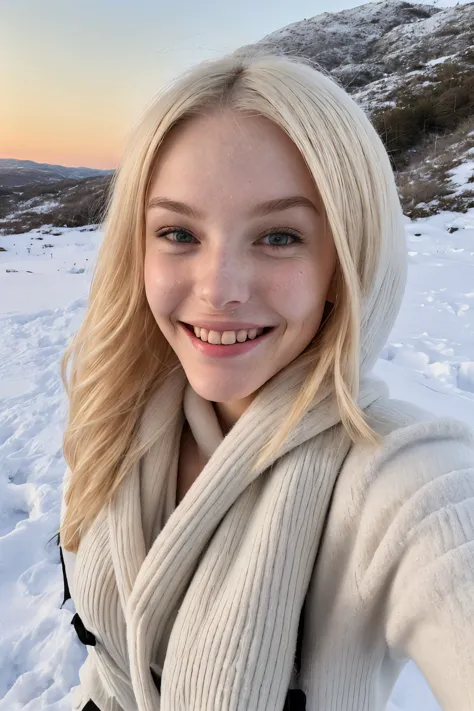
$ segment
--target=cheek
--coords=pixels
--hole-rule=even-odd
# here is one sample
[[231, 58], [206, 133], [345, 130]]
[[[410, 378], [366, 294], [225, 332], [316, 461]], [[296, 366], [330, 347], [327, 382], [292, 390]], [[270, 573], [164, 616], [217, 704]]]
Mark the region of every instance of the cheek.
[[144, 277], [146, 297], [152, 312], [156, 318], [164, 318], [170, 315], [178, 306], [182, 298], [183, 282], [170, 266], [165, 264], [165, 260], [148, 257], [146, 255], [144, 265]]
[[303, 328], [307, 325], [310, 329], [319, 322], [323, 312], [330, 281], [330, 277], [326, 271], [322, 272], [309, 263], [300, 263], [290, 270], [286, 270], [267, 283], [269, 297], [275, 310], [281, 315], [288, 325]]

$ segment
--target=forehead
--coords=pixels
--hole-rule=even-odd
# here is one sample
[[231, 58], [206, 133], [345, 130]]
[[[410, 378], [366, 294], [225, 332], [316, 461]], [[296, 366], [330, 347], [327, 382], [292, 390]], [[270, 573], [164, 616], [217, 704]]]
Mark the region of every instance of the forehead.
[[215, 199], [224, 191], [232, 190], [235, 195], [242, 195], [248, 198], [258, 193], [258, 199], [280, 197], [296, 190], [310, 199], [315, 199], [315, 187], [313, 179], [297, 147], [281, 128], [265, 117], [230, 111], [215, 112], [190, 119], [172, 128], [161, 145], [151, 178], [149, 194], [151, 198], [163, 194], [169, 197], [170, 189], [181, 193], [191, 191], [193, 195], [209, 196], [209, 190]]

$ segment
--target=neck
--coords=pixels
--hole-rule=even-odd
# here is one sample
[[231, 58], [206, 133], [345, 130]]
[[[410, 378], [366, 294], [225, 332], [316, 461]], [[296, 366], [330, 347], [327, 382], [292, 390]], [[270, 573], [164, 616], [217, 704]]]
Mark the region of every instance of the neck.
[[220, 427], [224, 436], [230, 431], [234, 425], [250, 404], [255, 396], [255, 392], [245, 398], [239, 400], [228, 402], [213, 402], [214, 407]]

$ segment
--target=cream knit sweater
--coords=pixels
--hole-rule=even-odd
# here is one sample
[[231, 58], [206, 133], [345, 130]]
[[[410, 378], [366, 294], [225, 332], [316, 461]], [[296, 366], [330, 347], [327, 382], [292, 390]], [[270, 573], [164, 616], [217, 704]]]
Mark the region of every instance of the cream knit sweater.
[[[81, 709], [91, 698], [102, 711], [157, 709], [281, 709], [288, 685], [304, 689], [307, 711], [382, 711], [405, 661], [411, 658], [418, 664], [444, 711], [474, 711], [474, 442], [472, 432], [463, 424], [449, 420], [434, 420], [413, 406], [389, 399], [378, 390], [378, 396], [365, 411], [377, 421], [377, 429], [386, 436], [382, 447], [371, 449], [353, 445], [343, 460], [329, 506], [321, 510], [321, 539], [312, 570], [301, 570], [300, 546], [305, 533], [295, 529], [290, 580], [278, 574], [276, 598], [279, 602], [265, 639], [270, 655], [272, 633], [285, 649], [286, 664], [278, 669], [278, 658], [269, 658], [257, 684], [246, 689], [247, 695], [226, 700], [224, 689], [233, 692], [239, 663], [253, 667], [252, 641], [258, 637], [255, 627], [237, 620], [248, 611], [241, 598], [247, 590], [237, 580], [247, 577], [265, 587], [256, 570], [250, 570], [253, 544], [260, 534], [251, 517], [244, 519], [248, 534], [238, 548], [230, 537], [230, 522], [220, 536], [216, 555], [236, 567], [225, 583], [214, 577], [217, 558], [210, 556], [212, 543], [190, 587], [195, 603], [196, 629], [190, 622], [183, 639], [183, 619], [175, 631], [163, 675], [162, 698], [153, 707], [125, 692], [127, 662], [120, 668], [121, 645], [127, 646], [118, 618], [118, 600], [108, 594], [107, 538], [113, 531], [105, 522], [99, 527], [102, 550], [79, 549], [83, 574], [75, 576], [76, 555], [63, 551], [72, 597], [88, 630], [96, 634], [97, 647], [88, 647], [88, 657], [80, 672], [81, 685], [76, 689], [73, 708]], [[206, 501], [219, 502], [212, 496], [223, 482], [219, 474], [195, 482], [172, 516], [176, 489], [176, 466], [172, 466], [165, 497], [148, 489], [146, 499], [159, 499], [166, 505], [157, 504], [155, 521], [144, 519], [144, 528], [154, 540], [166, 524], [166, 541], [176, 535], [182, 538], [172, 557], [163, 560], [173, 574], [163, 589], [155, 576], [158, 608], [172, 585], [177, 589], [184, 558], [193, 558], [192, 549], [202, 547], [196, 526], [188, 537], [185, 528], [206, 520]], [[302, 601], [293, 582], [301, 576], [306, 597], [301, 678], [290, 677], [297, 620]], [[179, 605], [178, 594], [158, 645], [149, 660], [160, 675]], [[265, 528], [276, 544], [283, 518], [271, 498], [265, 508], [256, 509], [257, 520], [269, 517]], [[208, 404], [202, 400], [201, 445], [215, 448], [216, 424]], [[234, 506], [241, 516], [266, 496], [262, 476]], [[229, 651], [235, 629], [239, 628], [236, 651], [246, 635], [250, 644], [240, 663], [237, 650], [229, 667]], [[307, 520], [312, 495], [308, 489], [299, 501], [309, 507], [298, 515], [301, 525]], [[159, 628], [151, 613], [139, 642], [145, 648], [150, 627]], [[293, 628], [283, 629], [276, 622], [292, 609]], [[138, 555], [131, 551], [127, 525], [121, 545], [124, 556]], [[336, 447], [336, 428], [326, 433], [325, 447]], [[227, 670], [222, 689], [215, 682], [215, 670]], [[285, 493], [287, 522], [291, 523], [289, 488]], [[134, 503], [130, 504], [128, 524], [139, 515]], [[249, 558], [249, 570], [244, 569], [243, 544]], [[276, 679], [276, 694], [271, 697], [271, 681]], [[302, 456], [309, 464], [311, 455], [306, 448]], [[308, 476], [307, 482], [313, 490], [317, 481]], [[233, 457], [230, 437], [226, 455]], [[295, 478], [297, 472], [288, 470], [284, 476]], [[224, 584], [230, 587], [219, 597], [219, 591]], [[101, 604], [92, 603], [101, 592]], [[191, 504], [201, 500], [197, 510]]]

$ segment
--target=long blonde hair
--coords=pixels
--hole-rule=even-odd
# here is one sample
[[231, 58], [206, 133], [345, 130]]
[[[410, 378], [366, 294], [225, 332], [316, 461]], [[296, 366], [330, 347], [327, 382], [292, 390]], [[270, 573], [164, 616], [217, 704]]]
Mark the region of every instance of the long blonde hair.
[[[173, 125], [208, 111], [223, 108], [265, 116], [281, 127], [298, 147], [318, 188], [337, 251], [338, 269], [338, 295], [332, 311], [309, 348], [300, 356], [312, 364], [309, 376], [281, 427], [262, 452], [259, 464], [281, 443], [306, 412], [320, 386], [329, 384], [335, 394], [342, 423], [353, 439], [374, 442], [377, 438], [355, 401], [364, 364], [360, 354], [361, 306], [373, 287], [383, 234], [400, 230], [400, 205], [387, 153], [366, 115], [337, 83], [308, 60], [295, 56], [240, 52], [202, 63], [187, 71], [155, 98], [133, 130], [114, 180], [104, 216], [103, 233], [84, 320], [64, 354], [61, 364], [62, 379], [69, 398], [68, 420], [63, 443], [64, 456], [71, 474], [65, 500], [67, 510], [59, 532], [64, 549], [77, 552], [80, 539], [102, 507], [107, 503], [131, 467], [152, 443], [142, 443], [140, 450], [133, 437], [149, 394], [179, 362], [158, 328], [147, 303], [144, 287], [145, 207], [150, 178], [163, 140]], [[72, 360], [69, 384], [66, 377], [68, 362]]]

